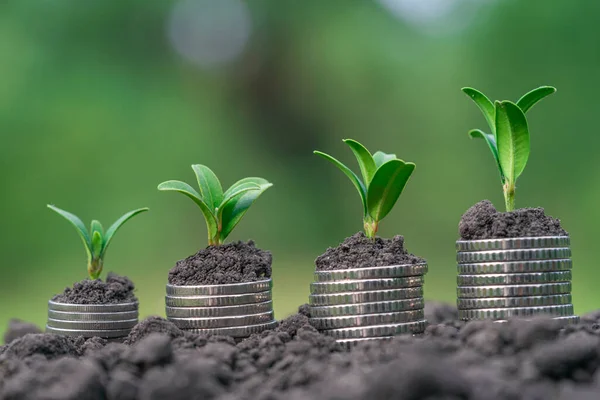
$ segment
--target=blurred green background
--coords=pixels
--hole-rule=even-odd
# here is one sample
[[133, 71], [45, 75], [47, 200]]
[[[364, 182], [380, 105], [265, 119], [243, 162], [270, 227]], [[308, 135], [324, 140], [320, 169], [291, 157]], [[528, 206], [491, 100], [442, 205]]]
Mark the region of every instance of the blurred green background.
[[597, 94], [600, 87], [598, 27], [600, 3], [594, 0], [573, 2], [474, 0], [284, 1], [278, 0], [82, 1], [7, 0], [0, 2], [0, 136], [1, 223], [0, 332], [12, 316], [44, 325], [48, 298], [86, 276], [85, 252], [72, 226], [45, 207], [49, 202], [79, 215], [87, 224], [93, 217], [108, 225], [127, 210], [148, 205], [152, 212], [137, 217], [119, 232], [106, 258], [105, 269], [130, 276], [136, 283], [143, 316], [164, 313], [164, 285], [173, 263], [206, 246], [205, 226], [197, 206], [182, 196], [157, 192], [157, 183], [171, 178], [194, 182], [191, 163], [203, 163], [213, 168], [225, 185], [248, 175], [263, 176], [275, 184], [253, 207], [229, 240], [253, 238], [259, 247], [273, 251], [276, 315], [281, 319], [306, 302], [314, 258], [361, 228], [361, 205], [354, 188], [340, 172], [311, 152], [320, 148], [355, 166], [351, 152], [340, 140], [349, 137], [361, 141], [372, 151], [380, 149], [417, 164], [417, 169], [394, 211], [381, 223], [381, 236], [405, 235], [408, 250], [429, 260], [425, 297], [450, 302], [455, 301], [455, 243], [460, 215], [475, 202], [489, 197], [499, 208], [504, 205], [496, 168], [485, 143], [468, 139], [467, 130], [486, 126], [479, 111], [459, 88], [473, 85], [495, 99], [516, 99], [528, 90], [548, 83], [559, 90], [529, 113], [532, 153], [517, 192], [517, 207], [542, 206], [571, 232], [574, 266], [574, 301], [578, 314], [600, 307], [595, 260], [596, 225], [600, 218], [600, 169], [597, 164]]

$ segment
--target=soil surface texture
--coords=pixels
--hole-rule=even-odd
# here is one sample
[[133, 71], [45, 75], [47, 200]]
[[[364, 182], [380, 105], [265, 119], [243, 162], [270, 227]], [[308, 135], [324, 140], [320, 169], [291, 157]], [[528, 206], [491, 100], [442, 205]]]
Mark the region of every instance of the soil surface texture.
[[334, 248], [328, 248], [326, 252], [317, 258], [315, 262], [317, 271], [357, 268], [361, 268], [407, 264], [417, 264], [426, 262], [423, 258], [410, 254], [404, 249], [404, 237], [399, 235], [395, 236], [391, 239], [377, 237], [374, 239], [367, 238], [363, 232], [359, 232], [350, 237], [346, 238], [341, 244]]
[[243, 242], [237, 242], [215, 246], [210, 246], [183, 260], [178, 261], [169, 273], [169, 284], [187, 286], [196, 285], [206, 285], [227, 284], [256, 281], [271, 278], [271, 272], [272, 256], [270, 252], [262, 250], [256, 247], [253, 241]]
[[456, 320], [456, 308], [430, 302], [425, 316], [433, 322], [419, 337], [399, 336], [389, 341], [364, 343], [347, 350], [330, 338], [319, 333], [309, 324], [306, 309], [282, 321], [278, 328], [251, 337], [237, 344], [232, 338], [184, 333], [166, 320], [156, 317], [141, 321], [125, 343], [108, 343], [101, 339], [71, 338], [48, 334], [27, 334], [0, 348], [0, 399], [83, 400], [179, 400], [210, 399], [294, 400], [451, 399], [486, 400], [565, 399], [600, 399], [600, 310], [583, 317], [580, 324], [563, 329], [552, 319], [513, 320], [503, 324], [481, 321], [465, 323]]
[[76, 304], [114, 304], [138, 301], [134, 294], [134, 284], [129, 278], [108, 272], [105, 282], [99, 279], [93, 280], [88, 279], [75, 283], [72, 288], [67, 287], [62, 294], [55, 295], [52, 300], [58, 302]]
[[462, 240], [472, 240], [523, 237], [544, 236], [568, 236], [568, 233], [561, 227], [560, 220], [546, 215], [543, 208], [525, 208], [519, 209], [509, 212], [498, 212], [489, 200], [483, 200], [473, 206], [463, 215], [459, 224], [459, 233]]

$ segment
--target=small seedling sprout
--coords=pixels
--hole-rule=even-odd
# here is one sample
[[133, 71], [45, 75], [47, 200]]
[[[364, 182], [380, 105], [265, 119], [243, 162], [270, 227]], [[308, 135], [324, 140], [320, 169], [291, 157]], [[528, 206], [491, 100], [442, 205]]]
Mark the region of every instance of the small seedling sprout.
[[530, 137], [527, 120], [525, 114], [530, 109], [540, 100], [556, 91], [555, 87], [543, 86], [524, 94], [516, 103], [507, 100], [491, 102], [484, 94], [475, 89], [468, 87], [462, 88], [462, 91], [472, 99], [482, 112], [492, 133], [487, 133], [475, 128], [469, 132], [470, 137], [484, 139], [490, 149], [498, 167], [503, 188], [506, 210], [511, 212], [515, 207], [515, 198], [516, 180], [523, 172], [529, 157], [530, 149]]
[[65, 218], [75, 227], [84, 244], [88, 258], [88, 273], [91, 279], [98, 279], [102, 271], [106, 251], [117, 230], [127, 221], [136, 215], [148, 210], [148, 208], [142, 208], [131, 211], [125, 214], [112, 224], [105, 233], [100, 222], [96, 220], [92, 220], [89, 232], [79, 217], [73, 214], [52, 205], [48, 205], [49, 208]]
[[194, 201], [200, 208], [204, 216], [207, 227], [209, 245], [217, 245], [222, 244], [256, 199], [267, 189], [273, 185], [261, 177], [252, 177], [241, 179], [224, 192], [219, 180], [212, 170], [203, 165], [191, 165], [196, 176], [199, 188], [199, 193], [191, 186], [184, 182], [172, 180], [161, 183], [157, 188], [162, 191], [174, 191], [182, 193]]
[[387, 154], [380, 151], [372, 154], [360, 143], [351, 139], [342, 140], [349, 146], [357, 159], [362, 176], [362, 180], [350, 169], [339, 161], [328, 154], [316, 150], [314, 153], [328, 160], [341, 170], [351, 181], [359, 192], [363, 207], [363, 216], [364, 230], [367, 237], [374, 238], [378, 230], [379, 223], [391, 210], [397, 201], [411, 175], [415, 168], [415, 163], [405, 162], [397, 158], [395, 154]]

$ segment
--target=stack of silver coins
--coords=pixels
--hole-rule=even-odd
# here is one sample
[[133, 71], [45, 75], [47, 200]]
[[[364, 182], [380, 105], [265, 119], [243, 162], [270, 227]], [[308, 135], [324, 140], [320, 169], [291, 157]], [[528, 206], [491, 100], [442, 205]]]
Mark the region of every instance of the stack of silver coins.
[[424, 332], [427, 323], [424, 316], [424, 304], [423, 293], [424, 275], [428, 270], [427, 264], [416, 264], [323, 271], [315, 271], [315, 281], [311, 285], [311, 293], [309, 297], [311, 324], [324, 334], [334, 337], [338, 342], [349, 345], [366, 340], [387, 340], [398, 334], [415, 334]]
[[167, 285], [166, 306], [167, 319], [183, 330], [194, 333], [230, 336], [239, 340], [268, 329], [273, 329], [277, 324], [274, 318], [272, 296], [272, 279], [258, 281], [233, 284], [188, 286]]
[[503, 321], [514, 317], [529, 318], [537, 316], [550, 316], [566, 324], [578, 322], [578, 317], [574, 315], [571, 293], [571, 274], [572, 264], [569, 236], [550, 236], [548, 237], [531, 237], [461, 241], [457, 241], [458, 279], [457, 303], [460, 319], [467, 320], [489, 319]]
[[48, 319], [46, 329], [46, 333], [52, 333], [71, 336], [96, 337], [100, 337], [108, 339], [117, 339], [126, 337], [134, 326], [138, 323], [138, 302], [110, 304], [74, 304], [49, 301], [48, 306]]

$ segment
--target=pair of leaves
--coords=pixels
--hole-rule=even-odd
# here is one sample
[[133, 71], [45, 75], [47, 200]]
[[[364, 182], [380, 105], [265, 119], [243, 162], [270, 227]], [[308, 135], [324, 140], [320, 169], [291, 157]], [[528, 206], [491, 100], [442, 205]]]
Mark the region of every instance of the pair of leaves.
[[255, 200], [267, 189], [273, 185], [263, 178], [253, 177], [241, 179], [224, 192], [218, 178], [211, 169], [203, 165], [191, 165], [198, 181], [199, 192], [185, 182], [172, 180], [161, 183], [157, 188], [162, 191], [175, 191], [183, 194], [190, 198], [200, 207], [206, 222], [210, 244], [220, 244], [231, 232], [238, 223]]
[[493, 155], [500, 173], [502, 183], [508, 182], [513, 185], [524, 170], [530, 153], [530, 136], [525, 113], [543, 98], [555, 92], [555, 88], [548, 86], [542, 86], [527, 93], [515, 103], [508, 101], [497, 101], [493, 103], [483, 94], [475, 89], [466, 87], [462, 89], [477, 105], [483, 114], [491, 130], [491, 135], [478, 129], [470, 130], [469, 135], [473, 138], [481, 138], [485, 140]]
[[69, 221], [75, 228], [82, 240], [84, 244], [88, 258], [88, 264], [95, 260], [103, 260], [105, 256], [108, 247], [117, 231], [123, 224], [136, 215], [149, 210], [146, 208], [140, 208], [126, 213], [113, 223], [105, 233], [101, 223], [96, 220], [92, 220], [89, 232], [80, 218], [73, 214], [57, 207], [53, 205], [48, 205], [48, 207]]
[[415, 163], [407, 163], [398, 159], [395, 154], [387, 154], [379, 151], [372, 155], [363, 145], [352, 139], [343, 140], [351, 149], [357, 159], [362, 176], [362, 180], [349, 168], [338, 160], [328, 154], [318, 151], [313, 152], [332, 163], [342, 171], [353, 183], [360, 195], [363, 207], [363, 215], [364, 219], [370, 218], [375, 221], [380, 221], [389, 213], [397, 201], [413, 171], [415, 167]]

